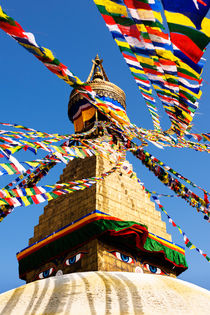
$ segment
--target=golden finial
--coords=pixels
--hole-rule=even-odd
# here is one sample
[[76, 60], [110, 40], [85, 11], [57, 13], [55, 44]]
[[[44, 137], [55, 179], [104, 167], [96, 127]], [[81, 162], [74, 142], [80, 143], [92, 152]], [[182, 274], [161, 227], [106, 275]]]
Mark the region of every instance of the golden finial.
[[86, 82], [94, 82], [100, 80], [106, 81], [109, 82], [109, 80], [105, 72], [102, 63], [103, 61], [104, 60], [99, 58], [98, 53], [93, 61], [92, 59], [92, 62], [93, 64], [91, 70]]

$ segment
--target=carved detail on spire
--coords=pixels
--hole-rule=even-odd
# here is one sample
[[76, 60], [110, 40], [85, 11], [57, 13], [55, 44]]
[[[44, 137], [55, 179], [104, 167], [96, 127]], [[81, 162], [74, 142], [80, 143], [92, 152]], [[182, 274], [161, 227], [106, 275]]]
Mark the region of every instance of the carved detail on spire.
[[103, 63], [103, 59], [100, 59], [98, 55], [98, 53], [93, 61], [92, 59], [92, 62], [93, 64], [91, 70], [86, 82], [95, 82], [99, 80], [101, 80], [109, 82], [109, 80], [106, 74], [102, 64]]

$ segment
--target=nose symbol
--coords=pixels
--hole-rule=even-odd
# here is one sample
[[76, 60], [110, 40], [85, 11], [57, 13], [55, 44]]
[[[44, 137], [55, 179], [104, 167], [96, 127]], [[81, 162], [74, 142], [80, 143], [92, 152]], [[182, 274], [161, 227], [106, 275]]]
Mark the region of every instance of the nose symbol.
[[135, 269], [135, 272], [138, 273], [144, 273], [142, 268], [139, 266], [138, 265]]
[[63, 274], [62, 270], [58, 270], [56, 274], [56, 276], [62, 276]]

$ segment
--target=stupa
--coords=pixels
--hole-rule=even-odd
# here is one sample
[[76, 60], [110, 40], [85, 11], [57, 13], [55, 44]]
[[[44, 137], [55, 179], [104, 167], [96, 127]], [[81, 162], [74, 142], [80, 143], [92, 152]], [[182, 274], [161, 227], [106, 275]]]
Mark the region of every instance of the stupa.
[[[161, 219], [161, 215], [139, 184], [130, 164], [124, 155], [124, 166], [90, 188], [69, 194], [50, 201], [39, 218], [39, 224], [34, 227], [34, 235], [29, 241], [29, 246], [17, 254], [20, 278], [26, 281], [26, 285], [0, 295], [0, 310], [1, 314], [36, 314], [170, 314], [191, 314], [202, 305], [199, 312], [201, 314], [210, 307], [210, 295], [208, 291], [176, 279], [179, 274], [187, 269], [184, 248], [172, 242], [171, 237], [167, 232], [165, 223]], [[116, 134], [107, 129], [112, 141], [108, 144], [114, 153], [109, 157], [101, 155], [72, 160], [66, 167], [60, 177], [60, 182], [65, 182], [99, 176], [112, 168], [120, 152], [120, 142]], [[125, 94], [119, 87], [109, 81], [102, 65], [102, 60], [96, 56], [87, 82], [102, 100], [110, 102], [114, 105], [126, 109]], [[79, 133], [91, 130], [96, 121], [107, 121], [106, 117], [91, 106], [81, 94], [74, 89], [70, 96], [68, 111], [69, 118], [74, 123], [75, 131]], [[97, 127], [91, 137], [99, 140], [104, 138], [101, 129]], [[188, 305], [191, 300], [194, 310]]]

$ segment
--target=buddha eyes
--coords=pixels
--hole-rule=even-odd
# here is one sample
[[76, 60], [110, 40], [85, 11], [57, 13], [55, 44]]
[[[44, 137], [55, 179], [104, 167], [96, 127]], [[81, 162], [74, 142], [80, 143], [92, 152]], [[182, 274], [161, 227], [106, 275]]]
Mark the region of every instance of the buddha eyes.
[[[126, 255], [121, 252], [115, 251], [108, 251], [111, 253], [118, 259], [129, 264], [135, 264], [136, 262], [134, 258], [130, 256]], [[166, 275], [166, 273], [159, 268], [153, 265], [151, 265], [148, 263], [141, 263], [141, 265], [143, 269], [148, 271], [153, 274], [162, 275]]]
[[133, 264], [135, 262], [133, 258], [122, 253], [117, 251], [112, 251], [109, 253], [111, 253], [118, 259], [129, 264]]
[[55, 270], [55, 268], [50, 268], [42, 272], [38, 275], [38, 279], [42, 279], [47, 278], [51, 275], [52, 275], [52, 274]]
[[80, 260], [84, 255], [86, 253], [79, 253], [75, 255], [70, 257], [67, 259], [66, 258], [65, 265], [69, 265], [67, 266], [74, 264]]
[[[136, 260], [134, 258], [123, 253], [118, 251], [107, 251], [116, 257], [119, 260], [128, 264], [136, 264]], [[142, 269], [146, 270], [151, 273], [153, 274], [162, 275], [167, 275], [167, 273], [166, 273], [159, 268], [153, 265], [151, 265], [148, 263], [140, 263]], [[69, 266], [77, 263], [87, 252], [81, 252], [69, 257], [62, 262], [67, 266]], [[49, 277], [57, 270], [53, 267], [51, 267], [39, 273], [36, 279], [44, 279]]]
[[[74, 264], [78, 262], [84, 255], [88, 253], [89, 252], [80, 252], [76, 254], [72, 256], [71, 256], [64, 260], [62, 260], [62, 265], [65, 266], [63, 265], [69, 266]], [[45, 270], [41, 272], [37, 275], [36, 276], [35, 280], [48, 278], [48, 277], [52, 276], [53, 272], [55, 274], [58, 268], [58, 263], [59, 262], [55, 263], [55, 267], [52, 267]], [[62, 267], [61, 268], [62, 270]]]
[[157, 267], [146, 263], [145, 265], [144, 263], [144, 268], [148, 271], [154, 274], [162, 275], [167, 274], [161, 270], [161, 269]]

